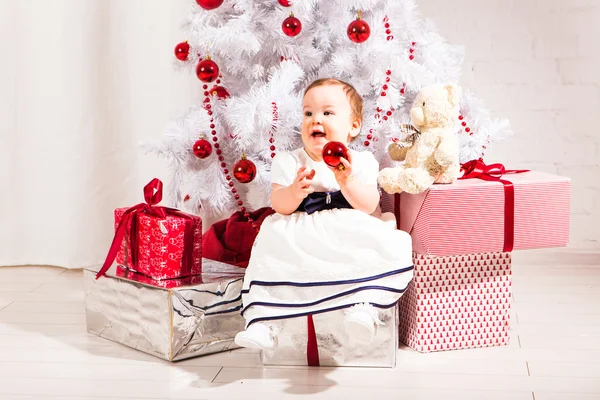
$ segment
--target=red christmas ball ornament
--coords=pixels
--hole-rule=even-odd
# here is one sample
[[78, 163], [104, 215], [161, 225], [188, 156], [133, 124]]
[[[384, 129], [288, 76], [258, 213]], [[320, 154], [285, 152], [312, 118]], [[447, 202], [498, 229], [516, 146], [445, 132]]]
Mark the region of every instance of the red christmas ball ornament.
[[346, 147], [343, 143], [334, 141], [329, 141], [324, 147], [322, 153], [322, 158], [326, 164], [332, 167], [338, 167], [341, 163], [341, 158], [348, 159], [348, 151]]
[[190, 46], [187, 41], [186, 41], [176, 45], [174, 52], [177, 59], [181, 61], [186, 61], [188, 58], [189, 54]]
[[290, 37], [294, 37], [298, 35], [301, 31], [302, 27], [300, 20], [294, 17], [293, 13], [290, 13], [290, 16], [285, 19], [282, 24], [282, 29], [285, 34]]
[[236, 179], [241, 183], [248, 183], [252, 181], [255, 177], [257, 172], [255, 164], [251, 161], [247, 159], [245, 154], [243, 154], [241, 159], [234, 165], [233, 170], [233, 174]]
[[352, 21], [348, 26], [347, 30], [347, 34], [350, 39], [351, 40], [356, 43], [363, 43], [369, 38], [370, 34], [370, 27], [367, 22], [362, 19], [361, 11], [359, 10], [356, 20]]
[[226, 99], [230, 97], [230, 95], [226, 89], [222, 86], [214, 85], [210, 90], [210, 94], [215, 95], [221, 100]]
[[203, 159], [209, 156], [212, 152], [212, 146], [209, 141], [203, 138], [201, 138], [195, 142], [192, 149], [195, 156], [200, 159]]
[[224, 0], [196, 0], [197, 4], [203, 8], [203, 9], [210, 10], [217, 8], [222, 4]]
[[207, 56], [207, 57], [199, 62], [196, 68], [196, 74], [199, 79], [204, 82], [211, 82], [218, 78], [219, 74], [219, 69], [218, 65]]
[[290, 7], [292, 5], [290, 0], [278, 0], [279, 4], [285, 7]]

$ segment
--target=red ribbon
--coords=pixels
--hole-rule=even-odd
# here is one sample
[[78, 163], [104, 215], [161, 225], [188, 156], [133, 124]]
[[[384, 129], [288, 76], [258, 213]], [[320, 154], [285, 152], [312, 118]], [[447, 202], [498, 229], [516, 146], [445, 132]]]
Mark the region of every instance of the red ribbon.
[[131, 251], [132, 264], [130, 267], [137, 271], [139, 254], [138, 237], [138, 215], [143, 214], [162, 219], [165, 219], [167, 215], [176, 216], [185, 220], [184, 243], [182, 262], [183, 276], [188, 275], [191, 271], [193, 259], [194, 230], [193, 217], [176, 209], [160, 206], [156, 206], [162, 199], [163, 184], [159, 179], [155, 178], [144, 187], [144, 195], [145, 203], [140, 203], [127, 209], [124, 213], [117, 228], [106, 259], [103, 265], [96, 275], [96, 279], [104, 275], [111, 266], [116, 257], [126, 233], [129, 233], [129, 244]]
[[498, 163], [487, 165], [481, 159], [470, 161], [461, 165], [461, 170], [464, 174], [458, 179], [470, 179], [475, 178], [490, 181], [494, 181], [502, 183], [504, 187], [504, 195], [505, 199], [504, 206], [504, 243], [503, 252], [512, 252], [514, 245], [514, 186], [512, 182], [500, 178], [506, 174], [510, 174], [527, 172], [530, 170], [507, 170], [502, 164]]
[[317, 339], [313, 320], [312, 315], [308, 315], [307, 318], [307, 362], [309, 366], [318, 366], [320, 365]]

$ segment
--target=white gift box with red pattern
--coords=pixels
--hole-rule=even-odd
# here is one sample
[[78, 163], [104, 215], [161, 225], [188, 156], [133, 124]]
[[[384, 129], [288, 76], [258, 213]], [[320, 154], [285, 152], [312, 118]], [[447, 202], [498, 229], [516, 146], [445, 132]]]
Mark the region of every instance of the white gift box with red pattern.
[[401, 341], [418, 351], [425, 352], [505, 345], [509, 343], [511, 287], [511, 254], [506, 252], [487, 253], [434, 257], [430, 257], [417, 253], [413, 254], [415, 268], [413, 280], [399, 302], [400, 314], [399, 336]]

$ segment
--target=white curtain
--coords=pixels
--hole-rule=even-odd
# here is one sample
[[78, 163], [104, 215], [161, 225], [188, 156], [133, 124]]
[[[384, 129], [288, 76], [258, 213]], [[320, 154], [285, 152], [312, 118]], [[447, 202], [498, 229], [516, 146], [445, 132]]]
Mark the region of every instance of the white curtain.
[[102, 263], [113, 235], [113, 209], [143, 201], [142, 188], [153, 176], [168, 180], [166, 162], [153, 155], [145, 155], [139, 148], [139, 141], [160, 138], [168, 121], [199, 98], [201, 83], [193, 75], [176, 73], [173, 67], [173, 47], [184, 39], [179, 28], [188, 11], [191, 1], [139, 0], [0, 0], [0, 154], [0, 265], [51, 265], [76, 268]]

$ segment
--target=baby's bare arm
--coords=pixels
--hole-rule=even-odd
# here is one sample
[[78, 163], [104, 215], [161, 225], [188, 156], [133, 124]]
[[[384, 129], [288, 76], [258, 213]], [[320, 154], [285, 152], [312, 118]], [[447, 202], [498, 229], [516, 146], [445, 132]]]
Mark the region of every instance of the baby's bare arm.
[[277, 212], [284, 215], [288, 215], [294, 212], [298, 207], [304, 198], [313, 191], [310, 187], [310, 185], [315, 174], [315, 170], [306, 171], [306, 167], [301, 167], [298, 171], [297, 176], [292, 185], [286, 187], [276, 184], [272, 184], [272, 190], [270, 199], [273, 209]]
[[353, 208], [360, 210], [368, 214], [372, 214], [376, 209], [379, 202], [379, 193], [375, 184], [367, 184], [356, 180], [355, 181], [352, 176], [339, 183], [343, 195]]

